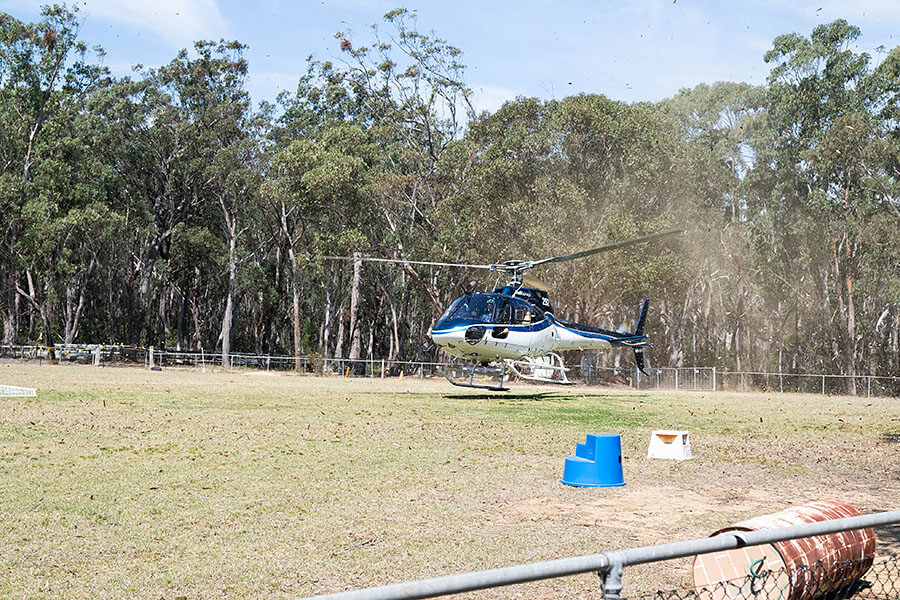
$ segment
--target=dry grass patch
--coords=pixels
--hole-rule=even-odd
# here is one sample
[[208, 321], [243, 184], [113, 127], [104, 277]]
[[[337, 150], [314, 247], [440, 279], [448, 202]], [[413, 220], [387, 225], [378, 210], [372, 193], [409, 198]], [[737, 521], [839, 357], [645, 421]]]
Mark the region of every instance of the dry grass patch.
[[[0, 382], [38, 388], [37, 398], [0, 398], [0, 595], [21, 598], [163, 597], [168, 598], [252, 597], [285, 598], [706, 535], [729, 522], [807, 500], [837, 496], [867, 511], [895, 509], [899, 470], [900, 408], [895, 400], [783, 395], [636, 393], [583, 388], [518, 388], [508, 395], [466, 395], [444, 382], [323, 379], [315, 377], [80, 367], [0, 365]], [[564, 459], [587, 432], [622, 433], [627, 486], [609, 489], [573, 489], [559, 484]], [[599, 578], [587, 575], [476, 594], [472, 597], [583, 597], [599, 592]], [[651, 428], [690, 429], [695, 460], [679, 463], [645, 459]], [[626, 592], [684, 586], [690, 574], [681, 564], [627, 570]]]

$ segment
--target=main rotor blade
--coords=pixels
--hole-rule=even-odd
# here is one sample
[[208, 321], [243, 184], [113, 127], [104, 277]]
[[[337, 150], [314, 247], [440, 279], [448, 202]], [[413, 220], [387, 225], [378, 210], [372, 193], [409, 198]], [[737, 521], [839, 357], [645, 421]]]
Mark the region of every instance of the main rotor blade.
[[545, 291], [548, 291], [550, 288], [546, 283], [539, 279], [535, 277], [527, 275], [522, 275], [522, 282], [528, 287]]
[[546, 263], [568, 261], [637, 244], [680, 233], [684, 233], [683, 229], [675, 229], [612, 243], [590, 249], [531, 262], [529, 266], [535, 266]]
[[358, 260], [370, 262], [379, 262], [403, 264], [411, 264], [435, 266], [463, 267], [467, 268], [486, 269], [490, 270], [494, 268], [494, 265], [483, 265], [439, 262], [431, 261], [421, 261], [401, 259], [390, 259], [371, 257], [350, 257], [328, 256], [321, 257], [330, 260], [334, 260], [353, 261]]

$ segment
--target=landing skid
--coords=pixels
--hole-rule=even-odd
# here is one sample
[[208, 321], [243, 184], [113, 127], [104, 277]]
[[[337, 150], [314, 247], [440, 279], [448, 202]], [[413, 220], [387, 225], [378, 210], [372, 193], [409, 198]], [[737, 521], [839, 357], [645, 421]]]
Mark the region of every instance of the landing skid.
[[[526, 358], [518, 360], [503, 360], [496, 366], [481, 366], [477, 363], [460, 367], [462, 371], [462, 377], [457, 377], [446, 370], [442, 374], [454, 386], [497, 391], [508, 391], [509, 388], [502, 386], [508, 372], [522, 380], [561, 385], [575, 385], [566, 376], [567, 369], [564, 365], [562, 357], [554, 353], [549, 353], [541, 358]], [[499, 378], [496, 384], [475, 383], [486, 378]]]
[[568, 380], [566, 374], [567, 369], [564, 365], [562, 357], [554, 353], [549, 353], [541, 358], [528, 358], [521, 360], [513, 360], [507, 362], [510, 370], [518, 377], [524, 380], [563, 385], [571, 385], [575, 383]]
[[[504, 381], [507, 369], [507, 363], [501, 362], [499, 367], [482, 367], [473, 361], [470, 368], [462, 366], [463, 374], [462, 381], [455, 379], [448, 370], [444, 370], [443, 374], [447, 381], [456, 386], [469, 388], [490, 390], [495, 391], [509, 391], [509, 388], [503, 386]], [[482, 379], [486, 376], [491, 378], [496, 377], [500, 377], [496, 385], [479, 383], [475, 383], [477, 376]], [[467, 372], [469, 381], [465, 381]]]

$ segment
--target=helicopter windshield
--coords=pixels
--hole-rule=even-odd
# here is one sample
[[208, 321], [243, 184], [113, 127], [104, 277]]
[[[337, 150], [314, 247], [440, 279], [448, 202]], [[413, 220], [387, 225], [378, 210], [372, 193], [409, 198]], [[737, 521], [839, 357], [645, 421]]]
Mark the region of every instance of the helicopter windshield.
[[455, 310], [449, 313], [449, 318], [479, 321], [483, 323], [492, 323], [497, 299], [495, 296], [487, 294], [472, 294], [472, 295], [461, 298], [459, 304], [455, 306]]
[[503, 324], [518, 325], [538, 322], [544, 319], [544, 315], [540, 310], [520, 299], [497, 294], [471, 294], [457, 299], [446, 312], [442, 319], [457, 319], [489, 324]]
[[451, 317], [451, 316], [459, 305], [466, 299], [466, 296], [455, 299], [452, 304], [445, 311], [438, 321], [443, 321]]

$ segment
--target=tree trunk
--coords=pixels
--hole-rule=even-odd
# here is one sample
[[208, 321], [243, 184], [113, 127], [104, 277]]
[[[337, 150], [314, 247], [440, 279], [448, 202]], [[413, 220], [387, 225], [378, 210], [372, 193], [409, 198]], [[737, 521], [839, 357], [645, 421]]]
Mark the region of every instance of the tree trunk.
[[350, 321], [349, 325], [350, 343], [349, 358], [355, 360], [360, 358], [361, 346], [360, 321], [359, 317], [360, 307], [360, 298], [361, 276], [362, 262], [359, 258], [359, 253], [354, 253], [353, 277], [352, 279], [350, 309]]
[[177, 320], [176, 343], [176, 351], [180, 352], [182, 350], [184, 339], [184, 331], [185, 311], [187, 299], [184, 291], [183, 290], [180, 296]]
[[[0, 306], [0, 316], [2, 316], [3, 337], [2, 342], [3, 345], [14, 345], [16, 340], [16, 318], [17, 312], [14, 305], [14, 302], [10, 302], [8, 306]], [[6, 296], [10, 296], [12, 294], [6, 294]]]
[[336, 358], [344, 358], [344, 351], [343, 351], [345, 335], [345, 319], [344, 308], [341, 306], [338, 311], [338, 328], [334, 356]]
[[835, 281], [836, 294], [841, 322], [843, 343], [842, 348], [844, 367], [844, 373], [847, 377], [845, 389], [848, 395], [857, 395], [856, 378], [856, 330], [855, 303], [853, 297], [853, 287], [854, 279], [850, 272], [850, 263], [853, 257], [850, 241], [845, 238], [839, 244], [844, 245], [846, 263], [842, 269], [840, 262], [840, 246], [837, 241], [832, 238], [832, 259]]
[[301, 293], [300, 295], [299, 271], [293, 247], [289, 245], [288, 250], [288, 256], [291, 267], [292, 310], [292, 323], [293, 343], [295, 362], [295, 370], [299, 372], [302, 368], [301, 357], [302, 353], [300, 321], [300, 307]]
[[194, 348], [198, 351], [202, 349], [202, 341], [201, 326], [199, 312], [199, 284], [200, 272], [199, 267], [195, 267], [192, 288], [191, 307], [193, 326]]
[[75, 290], [70, 286], [66, 286], [66, 302], [65, 311], [66, 319], [64, 331], [64, 343], [67, 345], [73, 344], [77, 334], [80, 317], [84, 308], [85, 296], [85, 285], [81, 285], [79, 290], [77, 306], [75, 304]]
[[113, 277], [111, 268], [108, 268], [106, 277], [107, 281], [107, 299], [109, 307], [108, 312], [108, 323], [109, 327], [107, 339], [107, 343], [115, 343], [119, 338], [118, 322], [119, 300], [121, 296], [121, 292], [116, 293], [120, 289]]
[[161, 347], [165, 347], [168, 336], [168, 320], [170, 296], [172, 292], [172, 286], [167, 283], [162, 283], [160, 286], [159, 300], [156, 311], [156, 331], [155, 340]]
[[329, 266], [326, 288], [325, 307], [324, 321], [322, 337], [323, 357], [327, 359], [330, 357], [329, 348], [331, 329], [331, 321], [333, 294], [334, 265], [333, 261]]
[[399, 321], [395, 303], [391, 300], [389, 304], [391, 312], [391, 337], [390, 350], [388, 358], [391, 360], [395, 360], [399, 352], [399, 348], [400, 344], [399, 339]]
[[15, 314], [13, 310], [2, 310], [2, 318], [3, 336], [2, 345], [15, 345]]
[[228, 264], [229, 274], [226, 303], [222, 324], [221, 334], [222, 346], [221, 355], [223, 368], [230, 368], [230, 354], [232, 327], [235, 298], [237, 267], [236, 246], [237, 241], [236, 220], [228, 214], [226, 209], [225, 216], [229, 232], [229, 259]]
[[36, 289], [32, 275], [30, 270], [26, 270], [26, 278], [28, 285], [28, 290], [27, 292], [17, 285], [16, 289], [19, 295], [27, 300], [30, 306], [31, 310], [30, 314], [32, 321], [29, 328], [29, 338], [32, 338], [34, 324], [33, 321], [33, 315], [34, 311], [38, 312], [42, 325], [41, 339], [45, 345], [49, 346], [53, 345], [51, 326], [52, 320], [51, 314], [52, 310], [50, 303], [47, 299], [47, 289], [44, 290], [44, 299], [40, 304], [37, 300]]
[[15, 272], [11, 267], [7, 274], [7, 280], [6, 291], [0, 295], [0, 317], [2, 317], [3, 336], [2, 341], [2, 345], [13, 345], [16, 343], [18, 324], [18, 308], [19, 310], [18, 295], [16, 292], [16, 281]]

